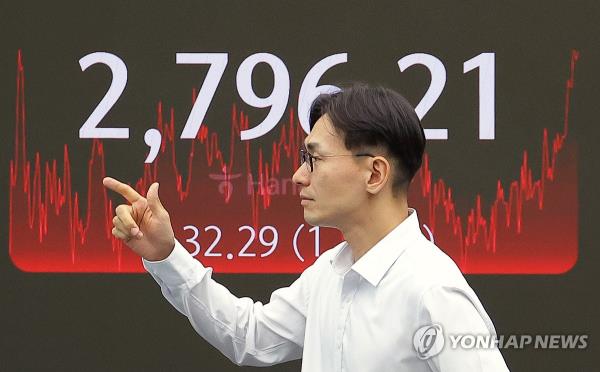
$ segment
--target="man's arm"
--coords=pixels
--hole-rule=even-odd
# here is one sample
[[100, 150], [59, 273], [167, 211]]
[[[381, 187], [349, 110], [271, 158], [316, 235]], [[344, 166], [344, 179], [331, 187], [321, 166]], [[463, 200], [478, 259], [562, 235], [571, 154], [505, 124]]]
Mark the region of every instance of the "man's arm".
[[194, 328], [200, 335], [237, 365], [266, 366], [301, 358], [312, 267], [308, 269], [289, 287], [278, 289], [271, 296], [270, 302], [265, 305], [259, 302], [254, 302], [249, 298], [238, 298], [211, 278], [213, 268], [206, 268], [198, 260], [194, 259], [182, 245], [176, 241], [174, 249], [168, 257], [160, 261], [150, 261], [143, 259], [143, 265], [158, 283], [165, 298], [179, 311], [187, 317]]
[[438, 354], [427, 359], [430, 369], [435, 372], [451, 372], [455, 371], [468, 372], [509, 372], [500, 351], [497, 347], [488, 348], [475, 345], [471, 347], [463, 348], [461, 342], [457, 342], [460, 336], [470, 336], [492, 339], [496, 337], [496, 332], [490, 319], [473, 291], [450, 286], [444, 286], [436, 285], [425, 291], [421, 298], [418, 310], [418, 323], [419, 327], [428, 325], [437, 324], [441, 326], [445, 340], [444, 348]]

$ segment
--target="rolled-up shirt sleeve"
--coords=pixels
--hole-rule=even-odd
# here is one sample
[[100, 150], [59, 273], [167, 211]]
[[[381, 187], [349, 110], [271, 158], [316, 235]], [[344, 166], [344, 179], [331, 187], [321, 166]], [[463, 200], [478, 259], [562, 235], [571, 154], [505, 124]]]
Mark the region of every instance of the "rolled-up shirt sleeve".
[[[435, 324], [441, 326], [445, 342], [443, 348], [438, 354], [427, 359], [430, 369], [435, 372], [509, 372], [508, 368], [496, 344], [491, 341], [497, 337], [495, 329], [489, 317], [474, 292], [457, 287], [436, 285], [425, 291], [421, 298], [418, 310], [418, 322], [421, 326]], [[470, 342], [476, 338], [486, 342], [474, 345]], [[466, 336], [469, 342], [465, 343], [458, 341]]]
[[291, 286], [273, 291], [269, 303], [264, 305], [247, 297], [237, 298], [229, 290], [212, 279], [212, 268], [204, 267], [198, 260], [194, 259], [177, 240], [174, 249], [168, 257], [160, 261], [149, 261], [141, 259], [145, 268], [160, 286], [163, 296], [180, 312], [188, 318], [195, 331], [237, 365], [266, 366], [301, 358], [302, 354], [309, 294], [311, 269], [307, 269]]

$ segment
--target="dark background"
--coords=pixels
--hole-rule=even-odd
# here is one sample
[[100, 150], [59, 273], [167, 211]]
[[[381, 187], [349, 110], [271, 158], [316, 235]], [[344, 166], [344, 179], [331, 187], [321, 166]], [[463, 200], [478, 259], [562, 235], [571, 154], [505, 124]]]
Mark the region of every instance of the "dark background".
[[[4, 285], [0, 302], [0, 371], [164, 371], [232, 371], [253, 370], [234, 366], [197, 335], [187, 321], [164, 300], [156, 283], [147, 275], [37, 274], [22, 273], [11, 264], [7, 247], [8, 160], [13, 157], [16, 62], [17, 50], [22, 49], [25, 67], [29, 159], [37, 149], [46, 158], [62, 159], [62, 143], [70, 145], [72, 160], [74, 189], [84, 190], [85, 176], [74, 171], [85, 169], [91, 142], [78, 139], [78, 130], [109, 86], [109, 69], [94, 66], [82, 73], [77, 60], [90, 52], [107, 51], [120, 56], [128, 66], [128, 86], [103, 123], [131, 128], [130, 140], [105, 141], [108, 174], [126, 180], [134, 180], [147, 153], [142, 137], [145, 130], [154, 125], [157, 100], [175, 108], [179, 134], [189, 113], [191, 88], [201, 83], [206, 70], [199, 66], [176, 66], [175, 52], [229, 52], [229, 64], [204, 122], [229, 124], [231, 103], [243, 104], [235, 89], [235, 71], [247, 55], [269, 51], [286, 62], [291, 78], [290, 107], [296, 107], [301, 82], [310, 68], [323, 57], [348, 51], [349, 63], [332, 68], [321, 80], [322, 85], [354, 80], [385, 84], [402, 92], [416, 105], [430, 84], [426, 69], [414, 67], [400, 74], [396, 61], [407, 54], [422, 52], [437, 56], [447, 68], [447, 82], [441, 97], [423, 120], [425, 128], [449, 128], [449, 141], [429, 141], [433, 174], [456, 186], [457, 200], [470, 200], [477, 192], [490, 201], [498, 179], [508, 181], [517, 177], [521, 151], [529, 149], [532, 165], [540, 164], [542, 127], [553, 133], [562, 129], [565, 82], [569, 75], [570, 50], [577, 49], [582, 53], [576, 68], [569, 138], [579, 145], [579, 259], [574, 269], [563, 275], [492, 275], [467, 277], [493, 320], [499, 334], [587, 334], [589, 343], [586, 350], [502, 350], [506, 361], [512, 371], [593, 371], [598, 361], [598, 305], [596, 264], [599, 258], [594, 239], [598, 198], [598, 110], [600, 57], [597, 22], [600, 12], [595, 2], [501, 2], [378, 2], [376, 6], [362, 2], [212, 1], [160, 3], [104, 1], [100, 4], [12, 2], [0, 5], [0, 140], [1, 150], [0, 222], [0, 282]], [[496, 52], [496, 141], [477, 140], [477, 71], [462, 74], [462, 62], [484, 52]], [[296, 275], [214, 275], [235, 294], [266, 302], [274, 289], [290, 284]], [[272, 81], [268, 68], [258, 68], [253, 78], [258, 95], [268, 95]], [[273, 371], [300, 370], [300, 361], [269, 368]], [[261, 120], [267, 111], [247, 107], [251, 120]], [[278, 129], [256, 141], [273, 142]]]

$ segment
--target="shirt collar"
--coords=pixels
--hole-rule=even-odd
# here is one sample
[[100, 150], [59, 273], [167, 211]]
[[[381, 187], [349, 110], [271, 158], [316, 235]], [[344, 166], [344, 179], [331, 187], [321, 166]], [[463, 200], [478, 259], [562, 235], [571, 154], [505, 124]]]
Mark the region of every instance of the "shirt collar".
[[385, 236], [370, 249], [357, 261], [353, 264], [352, 251], [347, 241], [338, 252], [330, 261], [333, 269], [337, 274], [342, 275], [351, 269], [360, 275], [374, 286], [377, 286], [383, 277], [392, 265], [403, 252], [411, 241], [410, 237], [421, 234], [417, 213], [415, 209], [409, 208], [408, 210], [409, 216]]

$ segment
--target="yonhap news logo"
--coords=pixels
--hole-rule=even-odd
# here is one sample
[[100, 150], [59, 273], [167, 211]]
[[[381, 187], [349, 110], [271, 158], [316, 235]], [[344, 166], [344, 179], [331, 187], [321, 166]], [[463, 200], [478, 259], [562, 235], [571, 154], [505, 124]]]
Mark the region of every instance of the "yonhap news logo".
[[419, 358], [423, 360], [428, 359], [440, 353], [444, 346], [445, 341], [442, 327], [438, 324], [430, 324], [432, 325], [427, 325], [420, 328], [416, 331], [413, 337], [413, 344]]
[[585, 334], [531, 334], [509, 335], [483, 334], [444, 334], [443, 327], [439, 324], [431, 324], [420, 327], [415, 333], [413, 337], [413, 344], [418, 357], [423, 360], [431, 358], [439, 354], [445, 346], [453, 350], [460, 349], [465, 350], [484, 349], [523, 349], [527, 348], [540, 349], [586, 349], [589, 342], [589, 335]]

